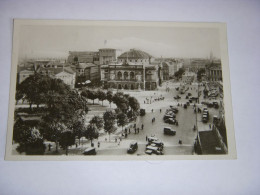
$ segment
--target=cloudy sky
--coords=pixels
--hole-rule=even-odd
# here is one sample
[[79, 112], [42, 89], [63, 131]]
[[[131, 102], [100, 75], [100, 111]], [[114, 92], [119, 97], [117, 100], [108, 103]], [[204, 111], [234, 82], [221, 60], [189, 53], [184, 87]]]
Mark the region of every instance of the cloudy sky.
[[31, 26], [27, 25], [21, 27], [19, 41], [19, 60], [25, 57], [30, 58], [42, 58], [51, 57], [66, 58], [68, 55], [68, 51], [96, 51], [100, 48], [113, 48], [120, 49], [124, 52], [132, 48], [139, 49], [147, 52], [155, 57], [186, 57], [190, 58], [195, 57], [200, 57], [204, 58], [209, 57], [211, 50], [215, 58], [220, 58], [219, 32], [218, 29], [212, 28], [198, 28], [176, 27], [124, 27], [88, 26]]

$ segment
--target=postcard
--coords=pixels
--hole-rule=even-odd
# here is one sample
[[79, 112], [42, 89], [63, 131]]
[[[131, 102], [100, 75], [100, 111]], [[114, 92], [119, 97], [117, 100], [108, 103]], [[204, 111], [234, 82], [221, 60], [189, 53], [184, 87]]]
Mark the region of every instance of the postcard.
[[137, 21], [88, 21], [66, 20], [30, 20], [14, 19], [13, 43], [8, 124], [5, 160], [167, 160], [183, 160], [236, 159], [236, 149], [231, 98], [226, 24], [220, 23], [141, 22]]

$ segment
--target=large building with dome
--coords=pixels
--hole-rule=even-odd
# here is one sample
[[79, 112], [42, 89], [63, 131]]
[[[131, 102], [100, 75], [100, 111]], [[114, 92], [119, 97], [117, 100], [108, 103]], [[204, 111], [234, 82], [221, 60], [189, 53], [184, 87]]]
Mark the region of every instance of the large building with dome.
[[162, 80], [162, 73], [160, 63], [154, 63], [153, 58], [150, 54], [140, 50], [132, 49], [131, 50], [123, 53], [117, 58], [117, 62], [107, 64], [101, 66], [101, 80], [103, 83], [105, 88], [123, 89], [130, 90], [155, 90], [161, 84]]

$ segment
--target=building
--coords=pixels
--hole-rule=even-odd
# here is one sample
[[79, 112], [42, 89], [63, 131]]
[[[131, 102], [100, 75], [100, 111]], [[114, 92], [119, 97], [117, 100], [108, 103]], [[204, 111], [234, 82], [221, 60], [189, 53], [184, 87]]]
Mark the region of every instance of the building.
[[69, 63], [73, 64], [80, 63], [90, 63], [99, 64], [99, 52], [95, 51], [69, 51], [68, 62]]
[[170, 69], [169, 66], [170, 68], [170, 63], [166, 62], [162, 62], [161, 64], [162, 78], [163, 81], [168, 80], [169, 80], [169, 75], [170, 77], [169, 71], [170, 73]]
[[100, 80], [100, 66], [92, 63], [79, 63], [75, 66], [76, 72], [76, 84], [77, 86], [82, 84], [86, 82], [87, 81], [95, 81]]
[[225, 143], [224, 144], [223, 139], [217, 128], [213, 125], [213, 130], [203, 131], [198, 132], [198, 135], [195, 141], [194, 148], [196, 153], [199, 154], [207, 155], [212, 154], [227, 154], [228, 152], [228, 150]]
[[138, 50], [131, 50], [124, 53], [120, 56], [118, 58], [119, 63], [111, 63], [107, 65], [101, 65], [101, 80], [104, 84], [104, 88], [126, 89], [133, 90], [141, 89], [150, 90], [155, 90], [160, 83], [161, 75], [160, 68], [159, 64], [149, 64], [150, 55], [142, 51]]
[[193, 72], [184, 72], [182, 76], [182, 82], [189, 83], [193, 82], [194, 78], [195, 80], [196, 74]]
[[109, 64], [109, 63], [116, 62], [117, 58], [121, 53], [121, 50], [114, 49], [110, 48], [101, 48], [103, 49], [99, 49], [99, 61], [100, 65]]
[[127, 63], [143, 65], [148, 65], [154, 62], [154, 58], [149, 54], [143, 51], [135, 49], [130, 49], [130, 51], [125, 52], [118, 57], [118, 62], [121, 63]]
[[222, 81], [222, 71], [221, 62], [219, 61], [215, 61], [217, 62], [212, 62], [212, 63], [206, 66], [206, 74], [208, 81]]
[[71, 69], [72, 68], [68, 66], [64, 66], [64, 67], [45, 68], [41, 68], [39, 71], [39, 73], [43, 75], [47, 75], [51, 77], [52, 78], [54, 78], [62, 80], [65, 84], [69, 85], [69, 87], [73, 89], [75, 86], [76, 76], [76, 72]]
[[19, 84], [21, 83], [27, 78], [32, 75], [34, 75], [34, 71], [32, 69], [26, 68], [28, 69], [24, 69], [19, 72], [18, 71], [18, 76], [17, 80]]

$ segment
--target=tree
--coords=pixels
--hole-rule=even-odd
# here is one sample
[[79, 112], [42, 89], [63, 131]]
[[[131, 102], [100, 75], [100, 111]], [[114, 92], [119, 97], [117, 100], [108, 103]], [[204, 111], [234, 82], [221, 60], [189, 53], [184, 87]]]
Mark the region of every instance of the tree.
[[180, 79], [185, 71], [185, 69], [184, 68], [180, 68], [177, 72], [174, 73], [174, 76], [179, 79], [179, 77]]
[[103, 126], [104, 124], [104, 121], [102, 117], [98, 116], [94, 116], [90, 121], [89, 123], [95, 125], [99, 131]]
[[97, 92], [90, 90], [84, 90], [83, 94], [82, 92], [82, 96], [83, 96], [89, 99], [93, 100], [93, 104], [94, 106], [94, 101], [97, 97]]
[[60, 140], [60, 144], [63, 149], [66, 150], [66, 155], [68, 155], [68, 147], [75, 144], [75, 136], [72, 131], [67, 128], [68, 129], [64, 129], [66, 130], [61, 132]]
[[45, 151], [45, 146], [43, 138], [38, 129], [34, 128], [27, 128], [22, 131], [22, 134], [19, 140], [18, 141], [19, 145], [16, 150], [20, 153], [24, 152], [28, 155], [43, 155]]
[[110, 107], [111, 109], [111, 104], [113, 100], [113, 92], [111, 91], [107, 91], [107, 92], [106, 96], [108, 101], [109, 101]]
[[129, 103], [127, 97], [125, 96], [124, 95], [122, 92], [117, 92], [113, 97], [113, 103], [115, 103], [118, 109], [119, 108], [122, 112], [126, 113], [129, 107]]
[[130, 108], [134, 111], [138, 111], [140, 109], [140, 105], [138, 101], [135, 97], [131, 97], [131, 95], [128, 99]]
[[117, 115], [117, 122], [118, 126], [121, 126], [122, 128], [123, 131], [123, 127], [128, 123], [128, 118], [126, 114], [122, 113], [121, 113]]
[[85, 132], [85, 137], [91, 141], [91, 146], [92, 144], [93, 139], [97, 139], [99, 135], [98, 130], [95, 124], [89, 124], [87, 127], [86, 131]]
[[105, 133], [106, 131], [109, 135], [109, 142], [110, 140], [110, 134], [115, 131], [115, 125], [114, 127], [115, 119], [115, 114], [111, 111], [106, 111], [103, 115], [104, 123], [104, 127]]
[[106, 93], [100, 90], [98, 90], [97, 93], [97, 97], [101, 102], [102, 100], [102, 105], [103, 107], [103, 102], [106, 98]]

